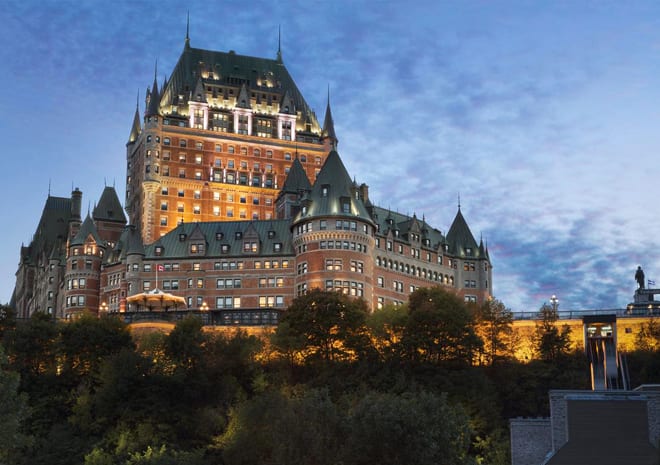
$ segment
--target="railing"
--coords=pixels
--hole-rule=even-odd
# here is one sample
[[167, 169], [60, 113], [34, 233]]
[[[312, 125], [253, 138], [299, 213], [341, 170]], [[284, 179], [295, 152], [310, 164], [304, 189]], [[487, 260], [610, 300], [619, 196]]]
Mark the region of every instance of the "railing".
[[[644, 316], [653, 316], [660, 317], [660, 307], [655, 307], [651, 308], [638, 306], [638, 307], [610, 309], [597, 309], [575, 310], [559, 310], [557, 313], [560, 320], [577, 319], [581, 319], [586, 316], [611, 315], [616, 315], [617, 318], [626, 318]], [[513, 320], [536, 320], [541, 319], [540, 311], [532, 312], [513, 312]]]
[[281, 310], [269, 308], [261, 308], [259, 309], [236, 309], [214, 310], [183, 310], [161, 311], [133, 311], [109, 314], [121, 318], [125, 323], [129, 324], [145, 322], [170, 322], [175, 323], [190, 316], [199, 317], [205, 326], [273, 326], [278, 324], [281, 314]]

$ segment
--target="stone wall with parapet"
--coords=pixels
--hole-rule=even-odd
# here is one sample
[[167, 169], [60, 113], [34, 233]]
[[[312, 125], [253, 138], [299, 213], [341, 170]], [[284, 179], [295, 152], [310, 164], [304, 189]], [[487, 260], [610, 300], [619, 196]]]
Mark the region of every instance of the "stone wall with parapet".
[[552, 449], [551, 426], [551, 422], [549, 418], [516, 418], [510, 420], [511, 455], [512, 465], [540, 465]]

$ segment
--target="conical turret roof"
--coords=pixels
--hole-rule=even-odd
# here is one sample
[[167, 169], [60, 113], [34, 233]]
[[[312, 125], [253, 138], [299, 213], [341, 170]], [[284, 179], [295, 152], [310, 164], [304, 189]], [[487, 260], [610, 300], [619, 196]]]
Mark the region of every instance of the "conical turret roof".
[[103, 244], [103, 242], [99, 235], [95, 225], [92, 219], [88, 213], [79, 230], [75, 237], [70, 241], [70, 246], [82, 245], [86, 242], [87, 238], [91, 235], [98, 246]]
[[455, 218], [446, 236], [447, 243], [449, 247], [449, 251], [460, 256], [468, 256], [479, 257], [479, 247], [466, 222], [459, 208]]
[[141, 131], [141, 127], [139, 111], [139, 105], [136, 105], [136, 108], [132, 125], [127, 144], [130, 144], [136, 141]]
[[329, 154], [315, 181], [310, 194], [303, 202], [303, 208], [293, 223], [305, 219], [322, 216], [336, 216], [357, 218], [374, 224], [355, 188], [353, 183], [337, 151], [333, 149]]

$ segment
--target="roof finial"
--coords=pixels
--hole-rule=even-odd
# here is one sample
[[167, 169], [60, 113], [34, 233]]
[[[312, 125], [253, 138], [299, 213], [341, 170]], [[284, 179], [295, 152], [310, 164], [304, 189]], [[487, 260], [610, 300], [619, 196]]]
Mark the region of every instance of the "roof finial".
[[155, 63], [154, 78], [154, 82], [157, 86], [157, 73], [158, 59], [156, 57]]
[[278, 25], [278, 42], [277, 61], [280, 63], [282, 63], [281, 41], [281, 25]]
[[189, 47], [190, 40], [189, 33], [189, 22], [190, 24], [189, 17], [189, 9], [187, 12], [186, 37], [185, 38], [185, 46], [188, 47]]
[[461, 206], [460, 197], [460, 191], [458, 194], [458, 208], [460, 211]]
[[136, 110], [139, 110], [139, 87], [137, 93], [136, 106]]
[[48, 197], [50, 197], [51, 193], [51, 180], [49, 177], [48, 192]]

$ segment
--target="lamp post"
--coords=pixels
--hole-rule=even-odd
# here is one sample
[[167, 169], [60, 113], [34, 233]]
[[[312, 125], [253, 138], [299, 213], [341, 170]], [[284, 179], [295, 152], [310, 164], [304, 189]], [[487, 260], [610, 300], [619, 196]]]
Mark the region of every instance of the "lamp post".
[[108, 311], [108, 305], [105, 301], [101, 303], [100, 309], [102, 313], [107, 313]]
[[553, 312], [557, 313], [558, 306], [559, 302], [559, 300], [554, 293], [550, 299], [550, 300], [553, 310]]
[[200, 305], [200, 309], [202, 312], [202, 319], [204, 323], [204, 324], [208, 325], [209, 323], [209, 317], [208, 312], [209, 308], [207, 303], [203, 300], [201, 307]]

